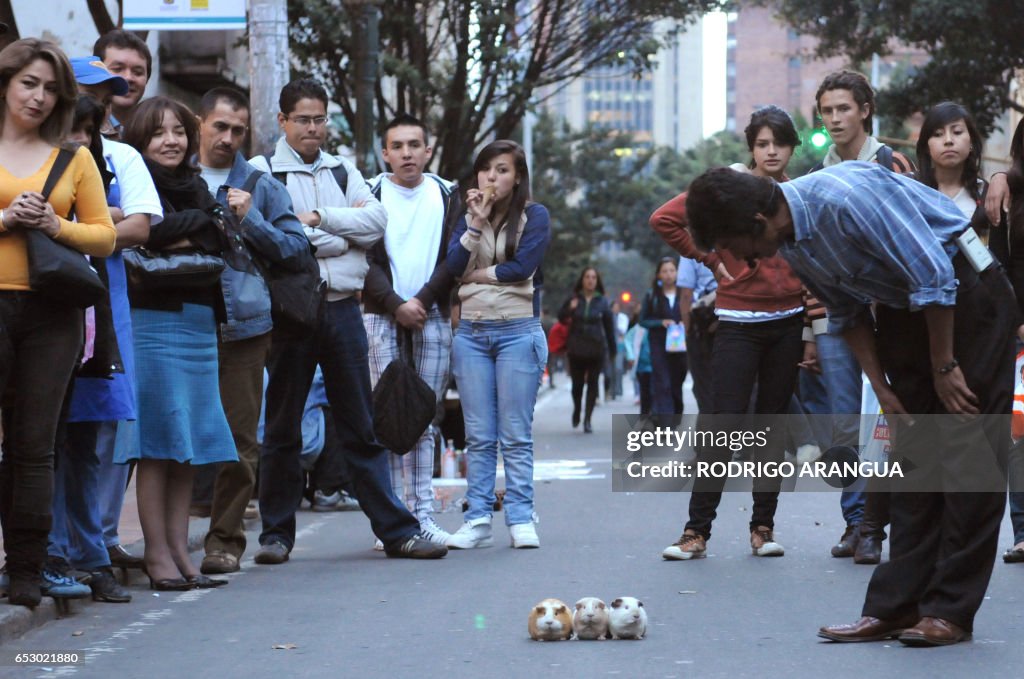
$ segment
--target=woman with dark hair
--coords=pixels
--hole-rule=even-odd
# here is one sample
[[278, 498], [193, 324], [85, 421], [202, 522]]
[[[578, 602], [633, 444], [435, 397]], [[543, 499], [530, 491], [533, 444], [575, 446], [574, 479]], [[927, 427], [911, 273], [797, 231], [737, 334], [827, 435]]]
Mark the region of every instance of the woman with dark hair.
[[670, 329], [675, 325], [685, 338], [685, 329], [689, 322], [689, 312], [692, 302], [692, 289], [676, 288], [677, 266], [675, 257], [662, 257], [658, 264], [652, 284], [642, 303], [639, 324], [647, 330], [650, 349], [651, 373], [650, 395], [651, 399], [651, 413], [657, 415], [682, 414], [684, 409], [682, 391], [687, 372], [687, 359], [684, 345], [683, 350], [669, 350], [667, 345]]
[[925, 184], [940, 191], [952, 199], [966, 216], [972, 219], [972, 227], [988, 230], [983, 207], [986, 184], [979, 176], [983, 140], [971, 116], [963, 106], [952, 102], [943, 102], [930, 108], [924, 118], [916, 147], [919, 180]]
[[[1010, 146], [1011, 165], [1006, 175], [1010, 199], [1008, 212], [1002, 212], [999, 224], [992, 227], [989, 242], [992, 252], [1004, 267], [1012, 284], [1017, 302], [1019, 318], [1024, 319], [1024, 118], [1016, 127]], [[1024, 443], [1018, 441], [1011, 449], [1009, 459], [1009, 474], [1010, 486], [1009, 501], [1011, 522], [1014, 535], [1014, 545], [1004, 552], [1003, 559], [1005, 563], [1024, 563], [1024, 449]], [[1024, 325], [1018, 331], [1018, 338], [1024, 342]], [[1024, 376], [1016, 375], [1014, 380], [1021, 381]], [[971, 220], [977, 231], [976, 220]]]
[[606, 350], [609, 357], [614, 358], [616, 351], [613, 316], [599, 272], [593, 267], [587, 267], [582, 272], [574, 287], [574, 294], [563, 306], [558, 318], [571, 318], [567, 344], [574, 408], [572, 416], [572, 428], [579, 426], [584, 385], [587, 391], [583, 424], [585, 433], [592, 433], [591, 417], [598, 396], [599, 380], [605, 364]]
[[[222, 586], [228, 581], [202, 576], [188, 555], [188, 516], [194, 467], [202, 464], [237, 461], [236, 450], [220, 398], [218, 379], [217, 320], [225, 313], [218, 283], [201, 288], [147, 290], [143, 282], [130, 278], [129, 288], [138, 374], [138, 446], [130, 447], [131, 458], [119, 449], [118, 462], [138, 461], [136, 489], [139, 514], [145, 539], [145, 562], [153, 590], [181, 590]], [[170, 252], [179, 248], [191, 248], [214, 254], [222, 253], [222, 238], [214, 217], [220, 209], [192, 161], [198, 145], [198, 126], [195, 115], [183, 105], [164, 96], [144, 100], [124, 129], [124, 141], [142, 153], [164, 208], [164, 220], [153, 226], [146, 247], [154, 252]]]
[[[705, 252], [697, 248], [687, 227], [686, 192], [663, 205], [652, 215], [650, 223], [663, 239], [682, 255], [699, 260], [711, 269], [719, 280], [715, 312], [719, 321], [712, 348], [713, 414], [726, 417], [716, 418], [715, 429], [737, 430], [741, 425], [741, 419], [748, 411], [756, 383], [758, 389], [753, 412], [763, 415], [787, 414], [803, 353], [803, 312], [802, 285], [787, 263], [778, 255], [751, 261], [737, 259], [728, 250]], [[752, 155], [749, 167], [738, 163], [732, 169], [785, 182], [785, 169], [800, 139], [788, 114], [774, 105], [755, 110], [744, 133]], [[709, 480], [694, 487], [689, 506], [689, 519], [680, 538], [662, 551], [663, 559], [680, 560], [703, 558], [722, 494], [723, 480]], [[774, 540], [774, 518], [778, 503], [779, 483], [771, 482], [755, 487], [749, 527], [751, 552], [758, 556], [783, 556], [784, 548]], [[783, 461], [785, 426], [772, 426], [766, 445], [755, 452], [759, 461]], [[698, 450], [701, 461], [729, 461], [732, 452], [722, 447], [708, 447]], [[691, 299], [679, 299], [681, 318], [688, 317]], [[651, 335], [652, 360], [658, 339]]]
[[545, 206], [530, 202], [529, 177], [525, 154], [517, 143], [500, 139], [483, 148], [474, 162], [472, 178], [465, 200], [467, 210], [456, 226], [448, 249], [447, 264], [452, 274], [460, 278], [461, 318], [452, 346], [452, 368], [460, 393], [465, 419], [467, 446], [468, 510], [463, 527], [453, 535], [447, 546], [460, 549], [492, 546], [493, 540], [491, 525], [498, 451], [502, 454], [506, 479], [505, 514], [513, 548], [539, 548], [539, 539], [534, 528], [533, 449], [532, 428], [534, 405], [547, 357], [547, 344], [534, 306], [535, 280], [550, 240], [549, 216]]
[[[114, 249], [116, 234], [106, 203], [101, 176], [87, 149], [78, 149], [46, 199], [41, 193], [72, 119], [78, 90], [69, 61], [53, 42], [35, 39], [16, 40], [0, 52], [0, 261], [0, 392], [14, 395], [3, 403], [3, 455], [0, 464], [0, 509], [10, 603], [31, 607], [40, 604], [43, 583], [41, 577], [52, 520], [54, 469], [54, 443], [62, 405], [83, 345], [83, 311], [41, 295], [31, 288], [26, 233], [36, 231], [71, 249], [93, 256], [108, 256]], [[77, 222], [67, 219], [74, 206]]]

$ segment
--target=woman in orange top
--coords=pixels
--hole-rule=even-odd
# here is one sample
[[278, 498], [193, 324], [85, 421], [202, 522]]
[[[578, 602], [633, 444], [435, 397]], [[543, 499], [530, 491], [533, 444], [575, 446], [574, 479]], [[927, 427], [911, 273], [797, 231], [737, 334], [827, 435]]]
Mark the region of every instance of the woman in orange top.
[[[80, 148], [47, 200], [40, 194], [73, 115], [77, 89], [69, 61], [54, 43], [35, 39], [18, 40], [0, 51], [0, 295], [0, 392], [9, 396], [3, 403], [4, 453], [0, 462], [0, 509], [10, 603], [34, 607], [42, 596], [40, 576], [52, 521], [53, 449], [58, 419], [65, 393], [78, 361], [83, 341], [83, 310], [40, 297], [30, 289], [25, 234], [28, 229], [40, 231], [56, 241], [88, 255], [107, 256], [113, 251], [116, 234], [108, 211], [101, 176], [87, 148]], [[74, 207], [77, 223], [65, 218]]]

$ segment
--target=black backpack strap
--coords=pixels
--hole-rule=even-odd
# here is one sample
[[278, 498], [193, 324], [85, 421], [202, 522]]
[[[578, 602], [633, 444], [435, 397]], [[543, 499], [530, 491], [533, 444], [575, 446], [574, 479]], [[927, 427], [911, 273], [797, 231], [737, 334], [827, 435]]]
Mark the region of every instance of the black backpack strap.
[[342, 163], [331, 169], [331, 172], [343, 194], [346, 193], [348, 178], [348, 171], [343, 163]]
[[48, 175], [41, 193], [45, 199], [49, 199], [50, 194], [55, 186], [61, 178], [73, 159], [75, 152], [61, 147]]
[[283, 185], [287, 186], [287, 173], [283, 172], [274, 172], [272, 167], [271, 154], [263, 154], [262, 156], [266, 162], [269, 171], [272, 177]]
[[259, 170], [253, 170], [246, 179], [246, 180], [240, 190], [251, 194], [259, 180], [265, 173]]
[[876, 162], [886, 169], [892, 171], [894, 159], [893, 151], [888, 145], [882, 145], [876, 153]]

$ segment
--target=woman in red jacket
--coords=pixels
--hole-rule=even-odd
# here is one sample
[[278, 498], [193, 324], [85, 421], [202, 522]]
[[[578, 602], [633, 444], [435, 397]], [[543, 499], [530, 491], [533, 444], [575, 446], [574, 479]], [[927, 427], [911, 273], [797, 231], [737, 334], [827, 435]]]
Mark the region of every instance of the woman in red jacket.
[[[715, 272], [719, 282], [715, 308], [719, 321], [712, 350], [713, 410], [716, 429], [738, 430], [748, 409], [754, 386], [758, 384], [755, 412], [762, 415], [786, 414], [803, 354], [803, 304], [801, 283], [780, 256], [749, 262], [736, 259], [727, 251], [704, 253], [696, 247], [686, 227], [685, 192], [659, 208], [651, 217], [651, 226], [671, 246], [684, 256], [699, 260]], [[800, 140], [789, 114], [776, 106], [766, 106], [754, 112], [744, 133], [752, 156], [748, 169], [751, 173], [784, 181], [787, 163]], [[704, 557], [725, 480], [699, 480], [690, 497], [689, 520], [681, 537], [661, 553], [665, 559], [684, 560]], [[774, 540], [774, 516], [778, 501], [779, 479], [755, 482], [750, 529], [751, 551], [758, 556], [782, 556], [785, 549]], [[767, 433], [767, 445], [757, 450], [759, 461], [776, 462], [783, 460], [784, 428], [780, 426]], [[698, 450], [698, 459], [710, 462], [731, 460], [731, 451], [725, 446]]]

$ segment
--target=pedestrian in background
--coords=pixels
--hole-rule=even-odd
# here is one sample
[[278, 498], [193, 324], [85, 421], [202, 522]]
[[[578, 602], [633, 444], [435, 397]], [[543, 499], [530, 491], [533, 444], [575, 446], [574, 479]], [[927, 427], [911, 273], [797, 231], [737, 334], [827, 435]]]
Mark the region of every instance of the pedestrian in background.
[[567, 352], [572, 388], [573, 410], [571, 423], [574, 430], [580, 423], [583, 391], [586, 387], [586, 399], [583, 411], [583, 432], [592, 433], [591, 417], [598, 397], [599, 383], [608, 356], [614, 358], [617, 352], [614, 319], [599, 272], [593, 267], [588, 267], [583, 270], [574, 286], [573, 296], [564, 303], [559, 315], [571, 318], [567, 342]]
[[451, 273], [460, 278], [461, 317], [453, 343], [452, 368], [459, 387], [465, 419], [468, 458], [467, 493], [469, 507], [464, 525], [451, 538], [448, 546], [462, 549], [493, 545], [491, 521], [494, 502], [497, 455], [502, 452], [506, 479], [505, 514], [513, 548], [537, 548], [540, 543], [534, 526], [533, 447], [532, 422], [537, 393], [547, 357], [547, 346], [534, 303], [534, 280], [550, 240], [549, 216], [545, 206], [530, 202], [530, 182], [525, 153], [517, 143], [503, 139], [486, 145], [474, 161], [472, 178], [465, 200], [467, 210], [456, 226], [446, 259]]
[[[687, 372], [685, 344], [685, 327], [693, 293], [692, 289], [676, 288], [677, 272], [676, 257], [662, 257], [658, 264], [652, 284], [643, 301], [641, 308], [640, 323], [648, 332], [652, 368], [651, 377], [651, 413], [657, 415], [681, 415], [684, 409], [682, 388]], [[670, 335], [679, 342], [670, 342]]]

